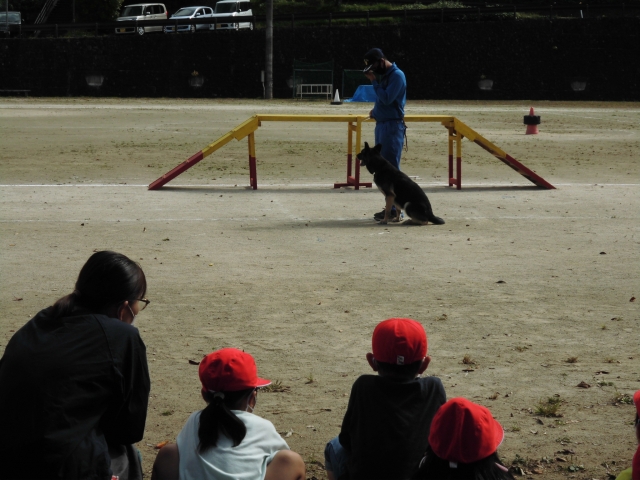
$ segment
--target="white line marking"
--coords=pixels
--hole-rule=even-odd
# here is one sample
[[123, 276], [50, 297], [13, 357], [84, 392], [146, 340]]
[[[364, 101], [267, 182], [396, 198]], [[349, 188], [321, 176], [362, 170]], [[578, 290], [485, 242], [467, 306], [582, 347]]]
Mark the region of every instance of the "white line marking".
[[[148, 184], [30, 184], [0, 184], [0, 188], [77, 188], [82, 187], [101, 188], [108, 187], [131, 188], [147, 188]], [[226, 188], [251, 189], [249, 185], [229, 184], [171, 184], [166, 188]], [[553, 186], [586, 187], [600, 186], [617, 187], [640, 186], [640, 183], [625, 183], [621, 184], [613, 183], [554, 183]], [[534, 187], [533, 183], [520, 183], [516, 184], [512, 183], [465, 183], [462, 187], [462, 191], [467, 187], [494, 187], [498, 188], [509, 187]], [[261, 188], [278, 187], [290, 187], [294, 188], [305, 187], [329, 187], [333, 189], [333, 184], [316, 183], [296, 184], [267, 184], [265, 183], [258, 186], [258, 192]], [[422, 186], [437, 186], [446, 187], [447, 185], [443, 182], [433, 182], [431, 183], [418, 183]], [[375, 187], [371, 188], [360, 187], [365, 191], [369, 190], [376, 191]]]

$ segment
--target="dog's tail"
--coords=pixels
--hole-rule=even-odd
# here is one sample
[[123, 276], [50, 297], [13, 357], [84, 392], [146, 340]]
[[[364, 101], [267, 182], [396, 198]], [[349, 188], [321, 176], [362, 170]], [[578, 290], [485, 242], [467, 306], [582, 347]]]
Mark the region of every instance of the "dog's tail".
[[441, 218], [436, 216], [432, 213], [430, 218], [428, 220], [434, 224], [441, 225], [445, 224], [445, 221]]
[[426, 203], [419, 203], [407, 202], [403, 207], [408, 216], [413, 220], [425, 224], [428, 222], [438, 225], [442, 225], [446, 222], [441, 218], [434, 215], [429, 201], [426, 198]]
[[433, 212], [432, 207], [428, 199], [427, 198], [426, 210], [426, 214], [429, 222], [430, 222], [437, 225], [441, 225], [445, 224], [445, 222], [442, 218], [435, 216]]

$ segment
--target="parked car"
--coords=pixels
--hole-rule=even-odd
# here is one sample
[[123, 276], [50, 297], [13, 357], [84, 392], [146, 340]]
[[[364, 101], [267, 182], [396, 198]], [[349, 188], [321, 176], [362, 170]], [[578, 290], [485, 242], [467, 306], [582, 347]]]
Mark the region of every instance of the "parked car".
[[[132, 21], [167, 20], [168, 13], [164, 4], [158, 3], [144, 3], [138, 4], [128, 5], [124, 7], [121, 14], [116, 21]], [[139, 35], [143, 35], [148, 32], [154, 32], [152, 31], [162, 32], [163, 26], [139, 26], [137, 27], [127, 27], [115, 29], [116, 34], [129, 33], [136, 33]]]
[[[196, 19], [213, 18], [213, 12], [212, 8], [203, 6], [196, 6], [194, 7], [185, 7], [181, 8], [171, 16], [169, 20], [178, 19]], [[178, 33], [185, 32], [194, 33], [198, 30], [208, 30], [213, 26], [210, 24], [187, 24], [183, 25], [178, 25], [177, 28]], [[175, 25], [168, 25], [164, 27], [164, 33], [173, 33], [177, 30]]]
[[217, 29], [231, 29], [248, 28], [253, 29], [252, 17], [253, 15], [250, 2], [249, 0], [221, 0], [216, 3], [213, 17], [227, 17], [231, 15], [239, 18], [231, 20], [226, 19], [217, 21], [214, 28]]
[[9, 37], [10, 33], [11, 25], [22, 25], [21, 13], [16, 11], [2, 11], [0, 14], [0, 33]]

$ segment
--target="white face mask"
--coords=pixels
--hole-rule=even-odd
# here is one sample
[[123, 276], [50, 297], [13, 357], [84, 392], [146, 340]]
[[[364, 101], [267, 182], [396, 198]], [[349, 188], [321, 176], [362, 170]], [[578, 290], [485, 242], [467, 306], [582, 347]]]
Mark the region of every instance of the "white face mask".
[[[247, 403], [247, 405], [246, 412], [251, 413], [253, 413], [254, 409], [255, 408], [251, 406], [249, 402], [253, 393], [253, 390], [252, 393], [250, 394], [249, 395], [249, 399]], [[257, 401], [257, 389], [254, 390], [256, 393], [256, 403]]]
[[135, 326], [136, 315], [133, 311], [129, 305], [127, 305], [133, 317], [132, 322], [131, 320], [131, 325], [134, 326]]

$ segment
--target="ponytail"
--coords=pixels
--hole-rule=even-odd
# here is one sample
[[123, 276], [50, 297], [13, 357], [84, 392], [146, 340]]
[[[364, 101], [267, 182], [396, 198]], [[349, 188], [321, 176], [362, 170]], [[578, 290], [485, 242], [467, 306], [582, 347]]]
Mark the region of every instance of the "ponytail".
[[52, 307], [51, 316], [53, 318], [58, 318], [68, 316], [71, 312], [77, 308], [79, 295], [77, 291], [73, 290], [75, 291], [63, 297], [56, 301]]
[[230, 438], [233, 442], [234, 447], [238, 446], [246, 436], [246, 425], [231, 410], [244, 398], [251, 394], [254, 388], [233, 392], [205, 392], [205, 399], [208, 403], [207, 407], [200, 414], [198, 434], [199, 440], [198, 452], [202, 453], [208, 449], [216, 446], [220, 433]]

